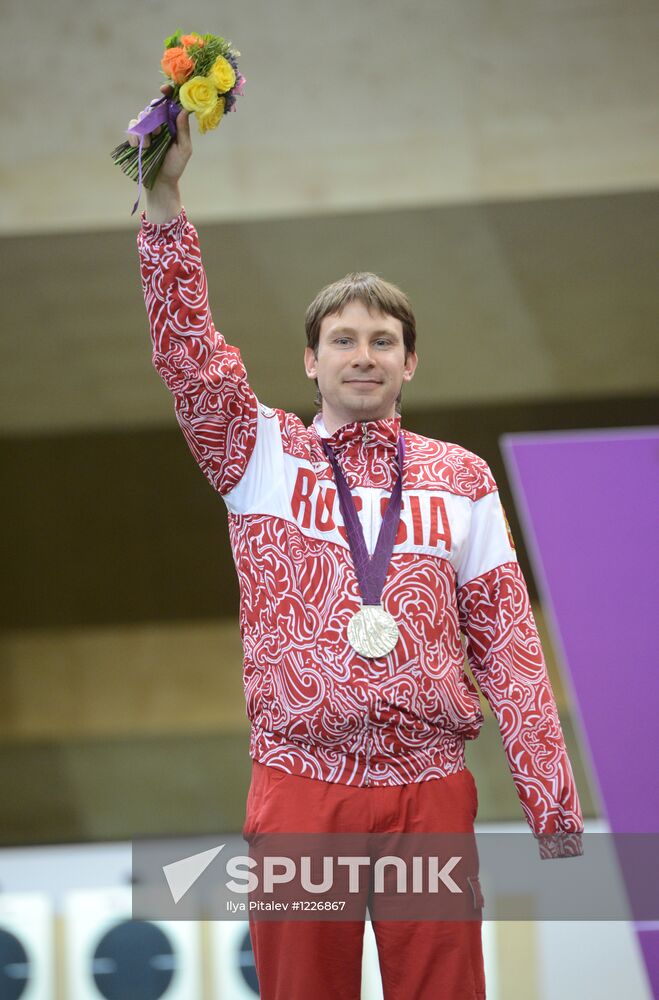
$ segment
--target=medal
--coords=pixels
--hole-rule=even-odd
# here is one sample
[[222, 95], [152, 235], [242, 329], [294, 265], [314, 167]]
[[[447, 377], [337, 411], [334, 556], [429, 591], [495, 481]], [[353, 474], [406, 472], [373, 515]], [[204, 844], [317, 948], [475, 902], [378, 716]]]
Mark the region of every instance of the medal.
[[381, 597], [392, 554], [402, 506], [402, 481], [405, 447], [402, 432], [397, 441], [398, 476], [383, 518], [373, 556], [369, 558], [361, 524], [350, 489], [329, 445], [323, 440], [323, 448], [334, 470], [341, 512], [343, 517], [356, 574], [363, 601], [363, 607], [354, 614], [348, 624], [348, 640], [355, 651], [365, 657], [374, 658], [388, 655], [395, 647], [399, 638], [398, 627], [394, 618], [382, 606]]
[[384, 656], [391, 652], [397, 643], [399, 636], [398, 627], [393, 617], [380, 605], [364, 605], [349, 621], [347, 631], [349, 640], [353, 648], [362, 655], [371, 658]]

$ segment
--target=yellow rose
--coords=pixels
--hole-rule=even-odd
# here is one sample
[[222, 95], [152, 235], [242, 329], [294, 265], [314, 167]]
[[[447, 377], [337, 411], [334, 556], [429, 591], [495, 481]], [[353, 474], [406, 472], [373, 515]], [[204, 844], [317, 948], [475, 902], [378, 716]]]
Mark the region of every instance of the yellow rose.
[[231, 90], [236, 81], [236, 75], [234, 69], [227, 59], [220, 55], [214, 63], [209, 72], [209, 76], [215, 86], [220, 93], [225, 93]]
[[204, 114], [212, 109], [217, 99], [217, 91], [213, 82], [207, 77], [195, 76], [181, 86], [179, 92], [179, 101], [185, 110]]
[[199, 126], [199, 130], [202, 134], [217, 127], [224, 113], [225, 105], [225, 100], [223, 96], [218, 96], [215, 105], [209, 111], [201, 113], [197, 111], [196, 115]]

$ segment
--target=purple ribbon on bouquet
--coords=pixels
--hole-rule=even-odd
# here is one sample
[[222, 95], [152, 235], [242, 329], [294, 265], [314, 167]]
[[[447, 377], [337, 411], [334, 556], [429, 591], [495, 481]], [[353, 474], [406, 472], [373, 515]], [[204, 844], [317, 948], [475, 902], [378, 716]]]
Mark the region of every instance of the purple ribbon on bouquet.
[[164, 95], [161, 99], [155, 99], [140, 113], [142, 116], [135, 125], [126, 130], [127, 135], [137, 135], [139, 139], [138, 160], [138, 190], [137, 199], [133, 207], [131, 215], [136, 211], [140, 200], [142, 187], [142, 155], [145, 136], [151, 132], [160, 125], [167, 124], [171, 136], [173, 140], [177, 137], [176, 118], [182, 109], [181, 105]]

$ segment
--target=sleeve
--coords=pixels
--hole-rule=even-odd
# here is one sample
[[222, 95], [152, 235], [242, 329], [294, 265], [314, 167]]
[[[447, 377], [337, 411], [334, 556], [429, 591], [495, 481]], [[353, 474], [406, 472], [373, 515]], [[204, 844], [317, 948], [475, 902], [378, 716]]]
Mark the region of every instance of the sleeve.
[[255, 445], [257, 430], [258, 400], [249, 385], [239, 350], [227, 344], [222, 334], [215, 329], [208, 304], [207, 284], [196, 231], [183, 210], [176, 218], [164, 224], [149, 223], [143, 211], [137, 239], [142, 286], [149, 322], [153, 348], [152, 359], [155, 368], [173, 395], [177, 419], [193, 456], [210, 482], [221, 495], [228, 493], [242, 478]]
[[481, 495], [472, 502], [468, 541], [458, 569], [457, 591], [460, 625], [466, 640], [466, 654], [475, 679], [497, 719], [506, 756], [523, 812], [539, 844], [540, 858], [564, 857], [582, 854], [583, 821], [579, 799], [531, 606], [526, 583], [517, 560], [513, 539], [492, 472], [480, 458], [483, 473]]

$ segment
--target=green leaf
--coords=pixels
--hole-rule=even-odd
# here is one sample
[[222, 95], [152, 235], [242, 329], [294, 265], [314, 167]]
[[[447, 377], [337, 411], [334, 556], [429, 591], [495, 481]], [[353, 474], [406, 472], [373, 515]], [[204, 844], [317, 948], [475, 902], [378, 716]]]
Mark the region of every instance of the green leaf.
[[165, 48], [167, 49], [178, 46], [180, 44], [180, 40], [183, 33], [181, 29], [178, 29], [174, 34], [165, 39], [164, 44]]

